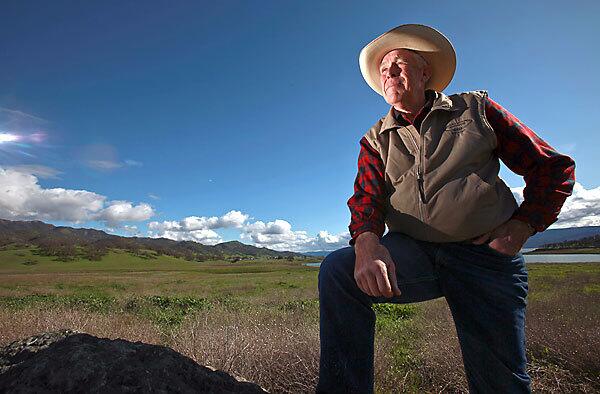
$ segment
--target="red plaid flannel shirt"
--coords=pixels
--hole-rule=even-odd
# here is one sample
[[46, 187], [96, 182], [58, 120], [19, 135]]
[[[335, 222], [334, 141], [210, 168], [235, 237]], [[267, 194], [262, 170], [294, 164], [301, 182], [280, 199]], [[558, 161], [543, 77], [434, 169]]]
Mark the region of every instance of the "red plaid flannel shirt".
[[[487, 97], [485, 109], [486, 116], [496, 135], [498, 144], [495, 153], [510, 170], [524, 177], [525, 185], [523, 202], [515, 212], [512, 218], [528, 223], [538, 232], [545, 230], [548, 226], [556, 221], [561, 208], [567, 197], [571, 194], [575, 180], [575, 163], [570, 157], [559, 153], [510, 113], [491, 99]], [[353, 245], [358, 235], [369, 230], [381, 237], [385, 230], [385, 211], [386, 187], [384, 175], [385, 169], [378, 151], [371, 146], [364, 136], [360, 141], [361, 148], [358, 160], [358, 171], [354, 184], [354, 193], [347, 203], [351, 213], [349, 229], [351, 236], [350, 245]], [[431, 107], [431, 100], [416, 118], [414, 124], [417, 128]]]

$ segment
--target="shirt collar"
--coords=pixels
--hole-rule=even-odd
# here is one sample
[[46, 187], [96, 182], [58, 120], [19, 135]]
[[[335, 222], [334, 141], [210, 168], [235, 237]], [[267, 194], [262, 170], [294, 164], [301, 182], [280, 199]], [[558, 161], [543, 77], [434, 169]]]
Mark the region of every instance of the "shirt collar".
[[[462, 100], [458, 102], [454, 102], [451, 98], [447, 96], [443, 93], [432, 90], [425, 90], [426, 100], [426, 104], [417, 118], [424, 116], [429, 112], [437, 109], [452, 111], [462, 110], [466, 108], [466, 103]], [[387, 114], [384, 118], [379, 134], [381, 134], [389, 130], [409, 125], [410, 123], [400, 115], [396, 119], [393, 106], [391, 106]]]

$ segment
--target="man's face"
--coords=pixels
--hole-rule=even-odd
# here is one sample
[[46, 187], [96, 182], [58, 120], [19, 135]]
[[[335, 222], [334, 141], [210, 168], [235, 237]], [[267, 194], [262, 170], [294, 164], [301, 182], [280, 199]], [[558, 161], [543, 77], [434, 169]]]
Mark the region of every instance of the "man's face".
[[396, 49], [387, 53], [382, 60], [380, 64], [380, 81], [384, 97], [387, 103], [391, 105], [401, 102], [405, 95], [422, 94], [425, 89], [425, 85], [429, 78], [430, 74], [429, 68], [423, 59], [417, 54], [411, 51], [404, 49]]

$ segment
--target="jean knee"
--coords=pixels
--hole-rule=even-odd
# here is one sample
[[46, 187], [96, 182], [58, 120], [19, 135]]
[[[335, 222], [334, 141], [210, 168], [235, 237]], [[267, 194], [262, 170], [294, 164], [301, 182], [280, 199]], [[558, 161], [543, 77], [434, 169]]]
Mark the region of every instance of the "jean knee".
[[329, 253], [320, 264], [320, 268], [318, 276], [319, 286], [320, 288], [322, 283], [326, 283], [331, 280], [339, 280], [349, 274], [353, 278], [355, 259], [354, 249], [351, 247], [345, 247]]

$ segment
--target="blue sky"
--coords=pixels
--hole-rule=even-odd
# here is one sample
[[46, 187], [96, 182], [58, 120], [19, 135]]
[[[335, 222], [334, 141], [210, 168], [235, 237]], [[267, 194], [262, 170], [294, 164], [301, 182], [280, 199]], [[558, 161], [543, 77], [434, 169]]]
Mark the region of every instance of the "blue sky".
[[[450, 39], [458, 52], [455, 78], [445, 93], [482, 89], [560, 151], [576, 159], [577, 191], [559, 225], [600, 225], [600, 182], [597, 147], [600, 143], [597, 123], [592, 119], [600, 79], [594, 74], [600, 67], [598, 2], [571, 3], [542, 1], [434, 3], [394, 1], [353, 2], [343, 1], [225, 1], [220, 4], [199, 1], [89, 2], [3, 1], [0, 7], [0, 134], [20, 135], [20, 140], [0, 142], [0, 166], [5, 184], [19, 200], [0, 201], [0, 216], [11, 219], [39, 219], [50, 223], [105, 229], [120, 234], [161, 235], [210, 243], [235, 239], [278, 249], [305, 250], [345, 246], [350, 215], [345, 201], [352, 195], [360, 137], [390, 107], [363, 82], [358, 66], [358, 53], [365, 44], [388, 29], [404, 23], [420, 23], [436, 27]], [[504, 169], [501, 175], [512, 188], [523, 186], [523, 179]]]

